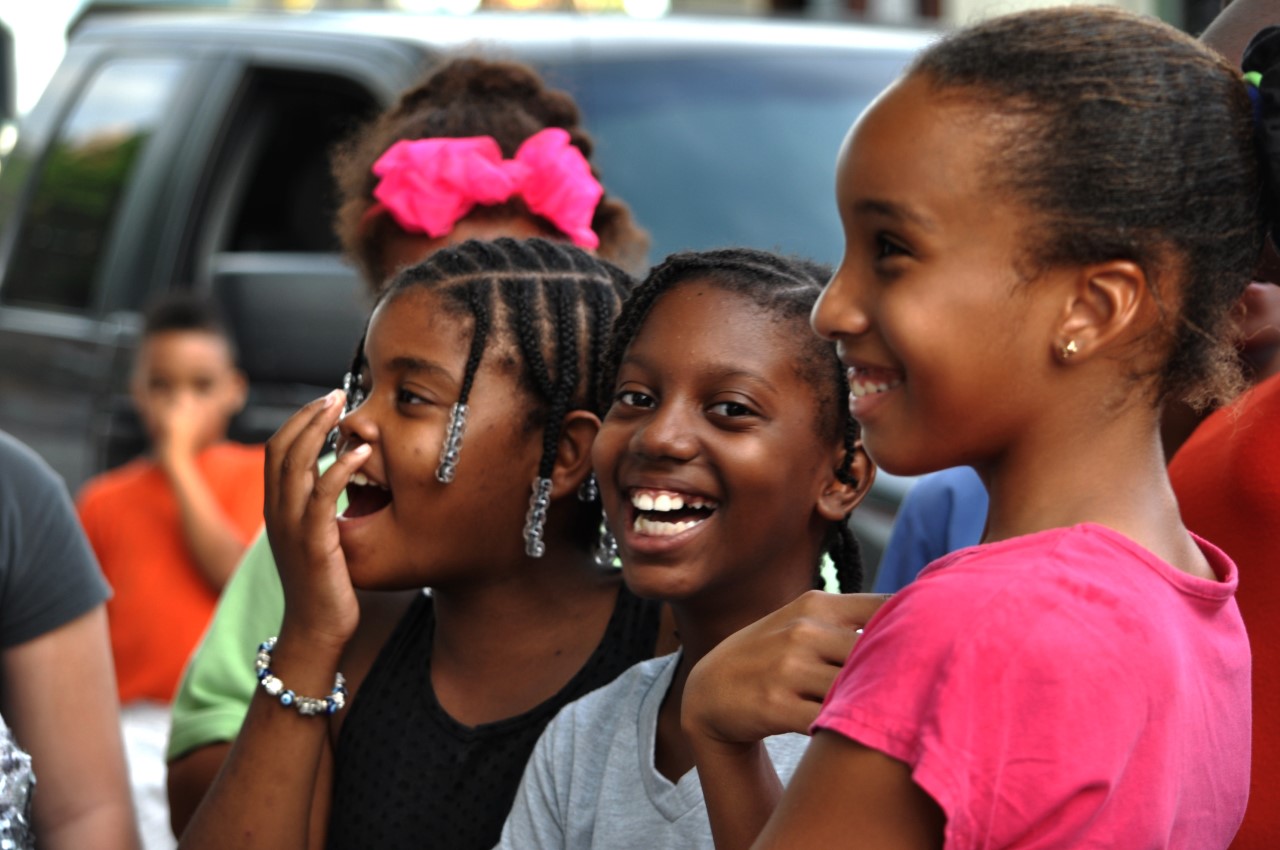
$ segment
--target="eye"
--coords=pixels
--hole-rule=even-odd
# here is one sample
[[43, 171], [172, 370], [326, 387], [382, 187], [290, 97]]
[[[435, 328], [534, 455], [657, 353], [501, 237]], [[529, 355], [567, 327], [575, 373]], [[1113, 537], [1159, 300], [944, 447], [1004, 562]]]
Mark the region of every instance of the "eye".
[[614, 398], [614, 404], [628, 407], [645, 408], [650, 408], [654, 406], [655, 402], [653, 398], [645, 393], [634, 390], [625, 390], [617, 393]]
[[898, 240], [882, 232], [875, 235], [875, 256], [877, 261], [886, 260], [898, 256], [907, 256], [911, 253]]
[[741, 402], [733, 401], [723, 401], [712, 405], [709, 409], [711, 413], [729, 418], [740, 418], [757, 415], [754, 410]]
[[398, 404], [408, 406], [429, 405], [433, 403], [431, 400], [409, 389], [403, 387], [397, 390], [397, 395], [396, 399]]

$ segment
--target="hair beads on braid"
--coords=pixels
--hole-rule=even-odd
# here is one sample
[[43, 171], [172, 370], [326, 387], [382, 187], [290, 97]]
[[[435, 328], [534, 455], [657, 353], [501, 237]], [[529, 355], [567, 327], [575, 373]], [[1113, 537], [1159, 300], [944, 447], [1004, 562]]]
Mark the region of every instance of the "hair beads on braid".
[[[833, 345], [808, 332], [807, 318], [831, 272], [824, 266], [807, 260], [784, 257], [743, 247], [710, 251], [675, 254], [653, 269], [622, 307], [607, 342], [596, 387], [600, 409], [605, 410], [611, 404], [618, 372], [624, 355], [659, 298], [681, 284], [695, 279], [745, 297], [773, 314], [803, 322], [807, 325], [797, 339], [804, 350], [799, 363], [802, 376], [813, 386], [819, 399], [818, 423], [824, 438], [840, 437], [846, 452], [837, 476], [845, 483], [852, 481], [850, 470], [859, 433], [858, 423], [847, 414], [848, 382]], [[838, 584], [844, 593], [861, 590], [862, 572], [860, 549], [846, 521], [835, 523], [828, 551], [835, 565]], [[822, 587], [820, 572], [815, 568], [815, 586]]]
[[[593, 371], [583, 358], [603, 349], [603, 336], [616, 306], [628, 294], [635, 282], [625, 273], [569, 244], [534, 239], [523, 242], [504, 237], [490, 242], [470, 241], [441, 250], [395, 276], [380, 299], [383, 304], [418, 286], [440, 294], [445, 311], [472, 318], [473, 328], [456, 411], [461, 408], [463, 425], [468, 398], [487, 352], [500, 345], [519, 355], [521, 366], [517, 381], [538, 404], [528, 426], [543, 426], [543, 447], [531, 502], [541, 507], [537, 518], [539, 530], [549, 504], [550, 476], [555, 464], [563, 420], [570, 411], [580, 409], [601, 413], [593, 388], [582, 378]], [[452, 419], [441, 457], [441, 468], [459, 461], [456, 453], [450, 458], [447, 450], [460, 448], [461, 424], [455, 433]], [[358, 353], [352, 372], [359, 375], [364, 357]], [[592, 531], [599, 526], [598, 506], [589, 527]]]

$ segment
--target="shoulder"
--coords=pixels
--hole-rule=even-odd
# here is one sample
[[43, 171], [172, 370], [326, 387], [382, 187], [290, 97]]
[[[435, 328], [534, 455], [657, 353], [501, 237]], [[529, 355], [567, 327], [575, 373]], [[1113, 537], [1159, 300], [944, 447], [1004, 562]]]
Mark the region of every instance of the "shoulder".
[[51, 494], [65, 494], [65, 486], [59, 475], [32, 449], [7, 433], [0, 430], [0, 492], [9, 497], [5, 501], [19, 500], [27, 503], [33, 496], [46, 498]]
[[654, 688], [670, 681], [680, 654], [673, 654], [643, 661], [630, 667], [608, 684], [566, 705], [551, 723], [562, 731], [573, 729], [576, 736], [585, 733], [594, 735], [605, 734], [624, 720], [636, 716], [646, 695]]
[[151, 461], [141, 458], [137, 458], [119, 467], [99, 474], [91, 478], [83, 485], [76, 499], [81, 511], [111, 504], [115, 500], [143, 485], [149, 474], [156, 469]]

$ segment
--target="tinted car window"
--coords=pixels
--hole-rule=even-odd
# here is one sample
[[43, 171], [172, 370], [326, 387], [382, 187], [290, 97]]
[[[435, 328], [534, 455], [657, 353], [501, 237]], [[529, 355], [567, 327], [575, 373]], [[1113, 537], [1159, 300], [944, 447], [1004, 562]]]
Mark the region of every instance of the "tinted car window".
[[900, 70], [906, 57], [885, 54], [811, 51], [772, 56], [762, 47], [763, 55], [700, 58], [668, 57], [593, 62], [588, 66], [555, 68], [548, 73], [578, 95], [590, 129], [600, 142], [595, 156], [611, 192], [629, 203], [653, 237], [651, 259], [656, 261], [672, 251], [740, 244], [798, 254], [826, 262], [838, 262], [842, 238], [833, 198], [834, 165], [839, 146], [851, 123]]
[[2, 300], [9, 304], [82, 311], [91, 305], [94, 281], [115, 213], [135, 163], [168, 106], [180, 80], [184, 61], [158, 58], [115, 60], [99, 69], [68, 116], [46, 158], [8, 272]]

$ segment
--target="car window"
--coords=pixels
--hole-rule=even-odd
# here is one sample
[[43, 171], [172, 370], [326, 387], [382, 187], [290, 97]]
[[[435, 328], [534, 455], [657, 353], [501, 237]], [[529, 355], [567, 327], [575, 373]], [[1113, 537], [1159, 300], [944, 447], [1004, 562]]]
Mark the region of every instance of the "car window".
[[579, 97], [589, 129], [598, 141], [595, 158], [609, 190], [632, 206], [638, 220], [653, 234], [652, 260], [677, 250], [743, 245], [794, 253], [831, 263], [838, 261], [842, 239], [833, 193], [834, 165], [839, 146], [850, 124], [897, 74], [908, 59], [908, 54], [876, 51], [791, 51], [771, 56], [763, 45], [752, 56], [667, 57], [594, 61], [589, 65], [555, 67], [547, 73]]
[[51, 308], [72, 312], [86, 311], [92, 303], [95, 281], [115, 215], [136, 162], [170, 105], [187, 63], [183, 60], [165, 58], [122, 58], [102, 64], [63, 123], [41, 169], [0, 295], [5, 304]]

